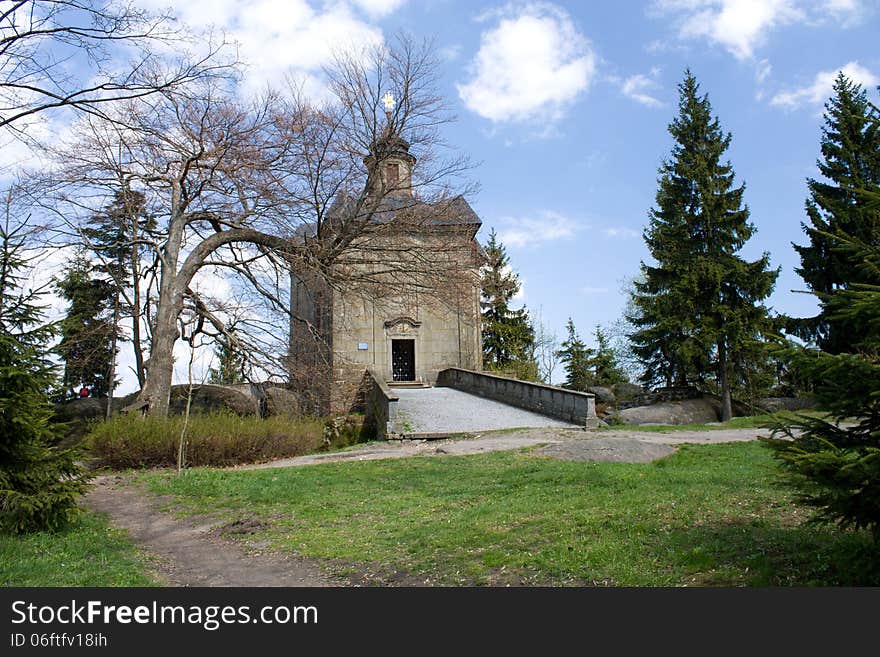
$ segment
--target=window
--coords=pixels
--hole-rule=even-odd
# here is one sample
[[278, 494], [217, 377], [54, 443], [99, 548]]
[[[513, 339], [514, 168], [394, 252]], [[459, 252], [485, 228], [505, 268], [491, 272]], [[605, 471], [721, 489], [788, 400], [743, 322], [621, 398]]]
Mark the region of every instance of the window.
[[399, 181], [399, 165], [396, 163], [392, 163], [390, 164], [386, 164], [385, 168], [386, 170], [386, 183], [389, 185], [396, 185]]

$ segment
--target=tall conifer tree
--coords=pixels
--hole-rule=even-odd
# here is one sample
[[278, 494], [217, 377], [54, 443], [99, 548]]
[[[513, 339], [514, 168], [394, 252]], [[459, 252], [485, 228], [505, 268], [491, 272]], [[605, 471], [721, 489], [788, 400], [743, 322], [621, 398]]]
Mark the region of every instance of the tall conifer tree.
[[769, 270], [769, 254], [751, 263], [736, 255], [755, 231], [743, 202], [744, 184], [734, 187], [734, 172], [730, 162], [721, 160], [732, 138], [723, 132], [706, 95], [700, 96], [698, 82], [688, 69], [679, 88], [679, 114], [668, 127], [675, 141], [670, 158], [661, 166], [655, 207], [650, 210], [650, 224], [643, 235], [656, 265], [642, 264], [642, 278], [635, 283], [631, 321], [637, 328], [631, 337], [636, 354], [644, 365], [646, 383], [689, 384], [703, 385], [713, 378], [722, 398], [722, 421], [732, 416], [731, 391], [732, 378], [737, 377], [738, 352], [760, 340], [762, 332], [769, 328], [767, 310], [761, 303], [772, 291], [779, 270]]
[[53, 409], [47, 393], [56, 383], [55, 372], [46, 352], [53, 335], [52, 326], [43, 324], [39, 292], [25, 287], [25, 223], [12, 229], [7, 205], [7, 217], [0, 227], [0, 532], [17, 533], [58, 528], [68, 521], [75, 510], [77, 498], [85, 488], [85, 477], [72, 452], [59, 449], [56, 444], [61, 435], [60, 426], [52, 423]]
[[557, 355], [564, 366], [566, 377], [563, 387], [581, 391], [594, 384], [594, 379], [591, 370], [591, 361], [595, 352], [589, 349], [577, 333], [573, 320], [569, 317], [566, 327], [567, 337], [562, 343]]
[[110, 282], [95, 277], [91, 264], [80, 252], [71, 263], [63, 279], [58, 282], [57, 287], [62, 296], [70, 304], [66, 316], [60, 323], [61, 340], [57, 348], [64, 362], [63, 386], [66, 396], [75, 396], [82, 385], [86, 386], [94, 397], [104, 397], [110, 393], [115, 326], [112, 320], [113, 311], [114, 287]]
[[848, 240], [857, 240], [867, 248], [880, 245], [880, 213], [873, 209], [866, 195], [880, 191], [880, 125], [877, 121], [877, 110], [869, 103], [865, 90], [840, 72], [835, 80], [832, 97], [826, 102], [821, 142], [821, 158], [817, 163], [822, 179], [808, 179], [809, 197], [806, 202], [807, 221], [801, 225], [809, 240], [807, 245], [793, 245], [801, 260], [801, 267], [797, 270], [809, 287], [819, 298], [821, 309], [819, 315], [811, 320], [801, 321], [796, 328], [800, 337], [812, 340], [824, 351], [831, 353], [851, 352], [857, 349], [871, 328], [855, 323], [857, 318], [831, 314], [827, 306], [833, 292], [866, 282], [866, 273], [852, 250], [842, 248], [835, 236], [841, 233]]
[[[141, 261], [145, 247], [142, 241], [155, 233], [156, 221], [147, 213], [145, 197], [143, 193], [131, 189], [124, 183], [107, 206], [93, 216], [83, 232], [94, 252], [102, 261], [96, 269], [112, 287], [114, 295], [113, 302], [113, 323], [117, 328], [115, 335], [119, 335], [120, 322], [123, 316], [131, 318], [132, 333], [131, 340], [134, 354], [136, 375], [140, 386], [144, 385], [145, 377], [141, 324], [141, 290], [142, 266]], [[114, 343], [113, 349], [114, 355], [117, 350]]]
[[487, 263], [482, 273], [481, 284], [482, 336], [484, 366], [489, 369], [499, 369], [518, 364], [530, 365], [529, 370], [534, 370], [532, 379], [537, 376], [537, 364], [533, 361], [535, 334], [525, 306], [517, 310], [510, 309], [510, 303], [521, 287], [518, 276], [509, 266], [509, 257], [503, 244], [499, 242], [493, 228], [486, 246]]

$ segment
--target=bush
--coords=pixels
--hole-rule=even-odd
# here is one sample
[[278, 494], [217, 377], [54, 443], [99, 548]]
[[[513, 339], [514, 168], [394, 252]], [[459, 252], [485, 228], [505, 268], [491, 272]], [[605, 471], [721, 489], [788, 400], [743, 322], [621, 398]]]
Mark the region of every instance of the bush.
[[[320, 419], [279, 416], [262, 419], [255, 416], [240, 416], [228, 411], [191, 415], [186, 426], [186, 466], [226, 466], [295, 456], [317, 451], [328, 446], [324, 439], [324, 422]], [[85, 441], [99, 465], [115, 468], [176, 467], [179, 441], [184, 424], [184, 416], [171, 416], [166, 418], [144, 417], [134, 414], [122, 414], [92, 426]]]

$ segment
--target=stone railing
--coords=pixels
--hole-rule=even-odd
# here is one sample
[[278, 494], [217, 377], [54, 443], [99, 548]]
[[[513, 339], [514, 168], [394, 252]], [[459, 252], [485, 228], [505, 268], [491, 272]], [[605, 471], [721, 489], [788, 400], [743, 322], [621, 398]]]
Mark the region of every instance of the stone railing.
[[464, 392], [482, 396], [517, 407], [583, 426], [594, 426], [599, 423], [596, 414], [594, 394], [570, 390], [559, 387], [508, 378], [486, 373], [449, 367], [438, 374], [437, 386], [456, 388]]
[[398, 398], [385, 383], [383, 375], [369, 367], [365, 374], [364, 388], [365, 414], [366, 423], [375, 431], [376, 438], [382, 440], [387, 438], [394, 433], [393, 426], [397, 414]]

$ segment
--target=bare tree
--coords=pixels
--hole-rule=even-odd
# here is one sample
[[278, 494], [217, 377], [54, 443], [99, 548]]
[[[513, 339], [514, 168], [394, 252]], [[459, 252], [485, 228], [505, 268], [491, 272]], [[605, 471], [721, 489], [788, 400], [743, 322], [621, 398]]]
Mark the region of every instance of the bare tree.
[[[224, 313], [193, 285], [200, 272], [221, 269], [229, 271], [276, 311], [308, 326], [309, 318], [292, 314], [286, 289], [290, 269], [315, 280], [328, 289], [377, 298], [402, 282], [454, 297], [474, 280], [442, 235], [458, 228], [436, 219], [454, 215], [462, 202], [452, 189], [469, 165], [461, 156], [443, 157], [439, 130], [449, 118], [434, 90], [436, 69], [428, 43], [418, 47], [402, 36], [394, 47], [340, 58], [329, 73], [333, 101], [316, 106], [294, 89], [284, 97], [273, 93], [249, 102], [237, 99], [224, 81], [209, 77], [183, 89], [169, 90], [114, 105], [110, 117], [87, 116], [79, 132], [83, 138], [60, 154], [64, 164], [41, 190], [44, 206], [76, 232], [78, 221], [122, 182], [146, 197], [150, 213], [160, 225], [154, 236], [142, 236], [155, 255], [157, 278], [155, 305], [150, 308], [151, 348], [138, 404], [152, 413], [167, 414], [173, 369], [173, 348], [179, 338], [178, 319], [186, 306], [199, 315], [194, 332], [212, 331], [231, 340]], [[383, 179], [377, 165], [388, 142], [406, 134], [420, 162], [409, 181]], [[392, 109], [382, 99], [388, 91], [398, 99]], [[438, 227], [426, 237], [425, 226]]]
[[537, 363], [541, 380], [548, 384], [552, 384], [553, 374], [559, 362], [558, 352], [560, 348], [558, 335], [544, 323], [542, 316], [539, 309], [537, 317], [532, 323], [534, 332], [534, 358]]
[[[0, 4], [0, 126], [23, 138], [28, 138], [26, 127], [28, 118], [56, 108], [71, 108], [105, 118], [110, 117], [105, 108], [115, 101], [138, 98], [185, 84], [211, 73], [228, 73], [227, 63], [215, 59], [224, 43], [212, 44], [210, 39], [200, 41], [207, 46], [198, 57], [184, 52], [192, 43], [169, 13], [151, 14], [129, 0], [3, 0]], [[158, 67], [157, 60], [173, 49], [177, 53], [175, 66]]]

